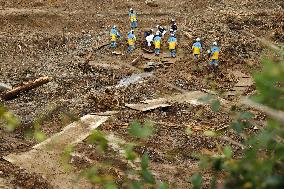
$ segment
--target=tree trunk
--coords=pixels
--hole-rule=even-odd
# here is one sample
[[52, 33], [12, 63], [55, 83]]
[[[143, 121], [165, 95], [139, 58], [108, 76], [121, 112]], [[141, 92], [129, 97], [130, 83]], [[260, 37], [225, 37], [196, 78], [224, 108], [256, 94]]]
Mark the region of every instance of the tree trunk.
[[28, 83], [23, 83], [22, 85], [8, 91], [4, 93], [5, 94], [1, 97], [5, 100], [11, 100], [15, 98], [20, 94], [24, 92], [38, 87], [49, 82], [51, 79], [48, 77], [41, 77], [37, 79], [36, 80], [27, 82]]

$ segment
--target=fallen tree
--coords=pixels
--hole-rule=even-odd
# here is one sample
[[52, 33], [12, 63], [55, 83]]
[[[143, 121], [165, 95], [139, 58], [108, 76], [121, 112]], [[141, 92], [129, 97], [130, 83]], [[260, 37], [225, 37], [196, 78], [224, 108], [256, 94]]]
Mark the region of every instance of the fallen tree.
[[33, 81], [30, 81], [22, 84], [22, 85], [7, 91], [7, 92], [4, 93], [2, 97], [5, 100], [11, 100], [15, 98], [20, 94], [26, 91], [28, 91], [38, 87], [49, 82], [52, 79], [50, 78], [46, 76], [47, 77], [41, 77]]

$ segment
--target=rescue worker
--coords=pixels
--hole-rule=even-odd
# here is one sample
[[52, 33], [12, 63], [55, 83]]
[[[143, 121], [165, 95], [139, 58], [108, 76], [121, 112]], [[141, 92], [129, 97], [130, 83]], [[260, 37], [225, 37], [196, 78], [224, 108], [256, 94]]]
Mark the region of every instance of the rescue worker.
[[165, 28], [159, 25], [155, 26], [157, 27], [157, 29], [160, 33], [162, 37], [163, 38], [166, 33], [167, 32]]
[[134, 34], [134, 30], [131, 30], [128, 34], [128, 53], [131, 53], [135, 48], [136, 36]]
[[161, 47], [161, 34], [158, 30], [157, 32], [153, 40], [154, 40], [155, 51], [155, 55], [158, 56], [159, 56]]
[[130, 7], [129, 13], [129, 17], [131, 24], [131, 28], [133, 29], [137, 28], [137, 16], [136, 12], [133, 12], [135, 11], [131, 8]]
[[175, 34], [175, 33], [173, 29], [170, 29], [170, 34]]
[[202, 51], [202, 46], [200, 42], [200, 38], [197, 38], [195, 43], [193, 44], [192, 49], [194, 57], [194, 60], [198, 60]]
[[168, 40], [169, 48], [171, 57], [175, 58], [176, 56], [176, 52], [177, 40], [174, 34], [171, 34], [170, 38]]
[[210, 59], [210, 63], [208, 63], [212, 66], [213, 64], [216, 68], [218, 66], [218, 62], [219, 58], [220, 48], [218, 46], [217, 42], [213, 42], [213, 46], [212, 46], [210, 51], [209, 53]]
[[146, 31], [145, 33], [147, 46], [150, 51], [153, 41], [154, 37], [153, 30], [152, 28], [146, 35]]
[[174, 32], [172, 33], [176, 33], [177, 29], [177, 27], [175, 19], [172, 19], [171, 22], [171, 30]]
[[116, 47], [117, 42], [117, 38], [120, 38], [121, 37], [118, 31], [116, 26], [114, 25], [111, 30], [110, 34], [111, 38], [111, 47], [114, 48]]

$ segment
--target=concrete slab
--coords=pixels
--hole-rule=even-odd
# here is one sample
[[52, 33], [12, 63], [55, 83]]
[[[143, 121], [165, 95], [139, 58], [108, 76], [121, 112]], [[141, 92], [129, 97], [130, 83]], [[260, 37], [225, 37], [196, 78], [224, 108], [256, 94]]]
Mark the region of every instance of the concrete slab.
[[248, 87], [253, 85], [254, 83], [252, 78], [240, 78], [238, 82], [235, 86], [236, 87]]
[[199, 91], [192, 91], [184, 94], [177, 95], [169, 98], [169, 100], [175, 101], [179, 103], [185, 103], [185, 102], [195, 105], [199, 105], [204, 103], [197, 101], [201, 98], [209, 94]]
[[250, 76], [245, 74], [238, 70], [235, 70], [231, 72], [236, 78], [250, 78]]
[[82, 117], [80, 121], [75, 122], [71, 124], [66, 127], [60, 132], [54, 135], [40, 144], [34, 146], [32, 150], [30, 151], [18, 154], [11, 154], [3, 158], [4, 159], [18, 166], [27, 170], [27, 171], [36, 173], [42, 175], [45, 179], [49, 181], [51, 185], [55, 188], [62, 189], [78, 189], [82, 188], [87, 189], [92, 188], [91, 184], [85, 180], [82, 179], [77, 182], [73, 181], [77, 179], [78, 173], [72, 171], [67, 171], [65, 167], [62, 163], [62, 155], [65, 148], [69, 145], [75, 145], [82, 141], [90, 135], [94, 129], [98, 127], [109, 118], [106, 116], [87, 115]]

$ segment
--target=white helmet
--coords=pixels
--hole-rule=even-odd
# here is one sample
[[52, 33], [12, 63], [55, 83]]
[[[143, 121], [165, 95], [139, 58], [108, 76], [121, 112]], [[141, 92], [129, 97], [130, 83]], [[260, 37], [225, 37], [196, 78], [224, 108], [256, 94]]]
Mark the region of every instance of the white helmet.
[[171, 36], [175, 36], [175, 34], [173, 33], [171, 33]]
[[175, 22], [175, 19], [170, 20], [173, 22]]
[[132, 9], [131, 7], [129, 11], [133, 11], [133, 7]]
[[153, 29], [149, 30], [152, 32], [155, 30]]
[[159, 28], [160, 26], [161, 25], [157, 25], [156, 28]]
[[157, 30], [156, 35], [160, 35], [160, 31], [158, 31]]
[[116, 25], [113, 25], [114, 30], [116, 27], [117, 29]]
[[212, 43], [214, 44], [212, 45], [217, 46], [217, 42], [216, 41]]
[[171, 29], [170, 28], [170, 32], [173, 32], [175, 30]]
[[200, 40], [200, 38], [197, 38], [196, 41], [199, 42]]

